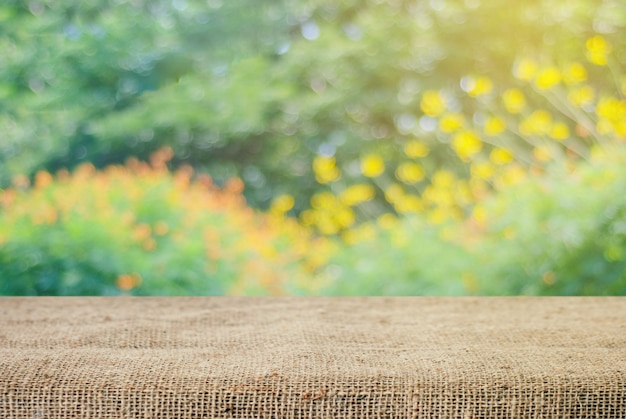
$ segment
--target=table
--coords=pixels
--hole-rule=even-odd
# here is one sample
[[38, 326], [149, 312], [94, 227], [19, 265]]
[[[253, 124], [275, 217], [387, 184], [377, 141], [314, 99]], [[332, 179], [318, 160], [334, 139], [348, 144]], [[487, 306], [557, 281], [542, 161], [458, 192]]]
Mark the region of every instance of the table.
[[0, 418], [321, 418], [626, 418], [626, 297], [571, 298], [499, 297], [139, 297], [0, 297]]

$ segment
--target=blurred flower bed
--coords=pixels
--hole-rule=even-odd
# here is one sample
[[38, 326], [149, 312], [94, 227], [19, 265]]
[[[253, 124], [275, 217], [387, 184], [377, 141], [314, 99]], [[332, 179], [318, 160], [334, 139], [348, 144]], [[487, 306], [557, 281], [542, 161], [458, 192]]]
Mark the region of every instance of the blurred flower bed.
[[84, 164], [71, 173], [62, 171], [54, 175], [39, 171], [31, 187], [23, 176], [15, 179], [15, 187], [0, 192], [0, 264], [2, 271], [0, 295], [111, 295], [120, 294], [153, 295], [284, 294], [315, 290], [315, 276], [333, 246], [327, 239], [314, 237], [294, 220], [277, 213], [260, 214], [247, 206], [242, 195], [243, 183], [236, 177], [219, 190], [208, 176], [194, 176], [192, 168], [184, 168], [172, 173], [165, 165], [172, 156], [171, 149], [164, 149], [153, 155], [150, 164], [132, 160], [123, 166], [113, 166], [98, 172], [90, 164]]
[[[165, 149], [153, 156], [151, 164], [134, 161], [99, 172], [85, 164], [71, 174], [63, 171], [54, 176], [40, 171], [31, 187], [25, 178], [17, 178], [15, 187], [2, 191], [0, 221], [0, 261], [3, 270], [0, 293], [6, 295], [243, 295], [519, 295], [613, 295], [626, 293], [626, 193], [626, 149], [622, 146], [595, 151], [589, 160], [549, 165], [542, 171], [523, 175], [513, 186], [477, 197], [466, 217], [435, 218], [426, 211], [411, 211], [400, 217], [389, 213], [345, 230], [341, 235], [317, 236], [285, 213], [293, 204], [288, 197], [278, 198], [267, 213], [260, 213], [245, 205], [241, 180], [235, 179], [219, 190], [207, 176], [195, 176], [190, 168], [171, 173], [164, 165], [171, 152]], [[446, 193], [458, 186], [452, 176], [436, 184], [437, 192]]]
[[580, 162], [572, 166], [552, 164], [542, 173], [527, 174], [517, 184], [477, 201], [471, 214], [463, 219], [450, 218], [435, 222], [424, 212], [398, 217], [389, 214], [382, 216], [375, 222], [366, 223], [346, 232], [351, 244], [340, 246], [325, 268], [328, 286], [322, 292], [331, 295], [622, 295], [626, 292], [626, 197], [623, 190], [626, 183], [626, 150], [622, 148], [608, 153], [597, 152], [590, 161]]
[[[466, 76], [457, 91], [425, 91], [421, 99], [422, 121], [431, 135], [404, 143], [404, 158], [388, 173], [383, 155], [369, 154], [361, 160], [361, 177], [356, 184], [332, 189], [341, 176], [332, 159], [320, 157], [314, 166], [318, 182], [330, 185], [329, 190], [313, 196], [310, 209], [301, 214], [302, 224], [314, 226], [323, 234], [339, 234], [344, 244], [326, 268], [333, 281], [328, 294], [474, 294], [609, 295], [626, 293], [625, 235], [624, 222], [626, 119], [626, 78], [605, 66], [610, 65], [610, 44], [597, 34], [586, 42], [587, 63], [573, 62], [557, 67], [522, 58], [513, 65], [514, 86], [500, 87], [482, 76]], [[426, 169], [431, 143], [446, 144], [459, 160], [460, 170]], [[392, 209], [384, 213], [374, 222], [358, 223], [359, 212], [373, 211], [375, 193], [380, 193]], [[604, 91], [588, 80], [588, 72], [598, 78], [612, 80]]]

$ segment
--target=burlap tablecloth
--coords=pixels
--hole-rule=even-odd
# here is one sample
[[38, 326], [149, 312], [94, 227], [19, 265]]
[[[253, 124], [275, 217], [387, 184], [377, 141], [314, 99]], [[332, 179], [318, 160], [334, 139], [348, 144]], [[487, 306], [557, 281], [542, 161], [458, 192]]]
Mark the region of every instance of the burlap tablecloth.
[[626, 418], [626, 298], [296, 298], [203, 297], [193, 298], [0, 298], [0, 418], [152, 418], [549, 418]]

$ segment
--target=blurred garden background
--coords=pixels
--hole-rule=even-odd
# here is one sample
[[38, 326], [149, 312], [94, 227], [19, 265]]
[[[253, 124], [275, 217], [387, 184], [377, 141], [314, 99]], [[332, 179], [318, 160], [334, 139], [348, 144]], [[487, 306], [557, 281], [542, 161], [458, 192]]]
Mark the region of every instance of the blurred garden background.
[[514, 295], [626, 295], [626, 9], [622, 0], [309, 0], [3, 0], [0, 11], [0, 295]]

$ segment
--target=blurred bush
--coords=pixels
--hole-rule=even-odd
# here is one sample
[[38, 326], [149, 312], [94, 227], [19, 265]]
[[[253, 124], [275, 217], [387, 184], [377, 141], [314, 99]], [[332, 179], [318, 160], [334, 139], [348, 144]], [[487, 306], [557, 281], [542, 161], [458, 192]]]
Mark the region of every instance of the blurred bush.
[[116, 294], [161, 295], [274, 294], [312, 292], [319, 286], [315, 281], [316, 273], [327, 257], [331, 244], [324, 239], [314, 238], [294, 220], [284, 217], [285, 207], [273, 209], [270, 214], [259, 214], [247, 206], [242, 195], [243, 183], [237, 178], [230, 179], [223, 189], [217, 189], [207, 175], [194, 177], [191, 168], [182, 168], [171, 174], [165, 164], [172, 156], [171, 150], [164, 149], [153, 155], [150, 165], [133, 159], [124, 166], [112, 166], [98, 172], [91, 164], [83, 164], [72, 173], [61, 171], [55, 176], [43, 171], [38, 173], [31, 188], [26, 177], [16, 178], [14, 187], [0, 191], [0, 295], [112, 295]]
[[505, 189], [481, 202], [476, 216], [434, 224], [422, 213], [398, 218], [388, 214], [381, 217], [376, 224], [364, 224], [343, 235], [351, 244], [339, 246], [325, 269], [330, 282], [321, 292], [326, 294], [373, 295], [626, 295], [626, 196], [623, 189], [626, 184], [626, 148], [598, 150], [590, 161], [571, 166], [555, 163], [545, 173], [530, 175], [525, 181]]
[[530, 176], [527, 181], [507, 190], [502, 191], [484, 203], [485, 220], [482, 225], [473, 224], [472, 233], [466, 229], [460, 239], [474, 255], [474, 263], [466, 273], [478, 281], [480, 291], [488, 294], [593, 295], [626, 295], [626, 195], [623, 190], [626, 183], [626, 151], [623, 145], [596, 150], [588, 162], [582, 162], [574, 166], [553, 164], [545, 174]]
[[[13, 176], [24, 174], [32, 177], [39, 170], [55, 171], [91, 161], [97, 168], [123, 163], [130, 155], [146, 161], [155, 150], [167, 145], [175, 151], [173, 162], [211, 168], [212, 175], [221, 184], [231, 177], [242, 174], [242, 167], [263, 151], [262, 159], [271, 160], [269, 147], [261, 148], [263, 130], [269, 125], [267, 116], [276, 112], [273, 102], [284, 95], [284, 88], [271, 82], [267, 69], [278, 48], [289, 39], [287, 17], [281, 1], [262, 0], [251, 3], [244, 1], [155, 0], [145, 1], [96, 0], [88, 2], [24, 1], [8, 0], [0, 4], [0, 47], [3, 52], [3, 63], [0, 67], [0, 129], [4, 136], [0, 148], [0, 187], [9, 186]], [[245, 173], [255, 175], [259, 170], [250, 169]]]
[[350, 232], [350, 244], [337, 245], [337, 251], [324, 269], [326, 284], [319, 292], [326, 295], [463, 295], [478, 291], [469, 284], [464, 283], [462, 279], [470, 257], [461, 246], [440, 237], [440, 228], [432, 225], [419, 216], [409, 216], [398, 219], [390, 214], [382, 216], [376, 223], [364, 223]]
[[[335, 157], [318, 157], [313, 165], [318, 183], [328, 185], [327, 190], [313, 195], [310, 209], [300, 214], [302, 224], [314, 226], [320, 233], [339, 236], [346, 245], [330, 263], [330, 272], [336, 279], [326, 293], [407, 293], [587, 295], [592, 294], [626, 294], [623, 230], [624, 148], [626, 144], [626, 80], [616, 61], [612, 44], [603, 36], [593, 35], [579, 46], [585, 61], [566, 61], [558, 65], [521, 56], [513, 63], [510, 81], [499, 83], [479, 73], [463, 77], [458, 88], [424, 91], [418, 103], [424, 116], [413, 120], [412, 139], [405, 142], [399, 156], [391, 158], [377, 151], [363, 155], [352, 182], [341, 178], [342, 171]], [[445, 164], [432, 154], [434, 146], [447, 155]], [[378, 216], [378, 225], [358, 221]], [[363, 278], [364, 285], [354, 278]]]

